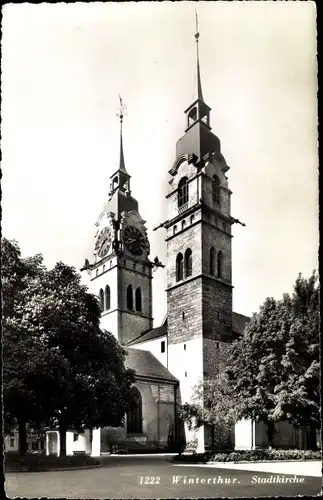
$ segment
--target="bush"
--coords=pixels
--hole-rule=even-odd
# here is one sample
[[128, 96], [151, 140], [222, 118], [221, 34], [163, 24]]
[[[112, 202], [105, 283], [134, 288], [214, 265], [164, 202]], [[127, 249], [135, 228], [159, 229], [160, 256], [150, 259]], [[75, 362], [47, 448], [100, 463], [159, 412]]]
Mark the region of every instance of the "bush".
[[280, 460], [284, 461], [293, 460], [321, 460], [322, 456], [321, 451], [302, 450], [292, 449], [288, 450], [284, 449], [283, 450], [275, 449], [257, 449], [253, 450], [220, 451], [213, 453], [209, 452], [205, 453], [190, 455], [178, 455], [172, 458], [173, 461], [195, 463], [200, 462], [204, 463], [209, 462], [237, 462], [248, 461], [252, 462], [271, 461]]
[[53, 455], [35, 454], [26, 454], [25, 456], [21, 456], [16, 452], [7, 452], [5, 455], [5, 471], [26, 471], [31, 472], [44, 471], [58, 468], [77, 467], [100, 465], [100, 461], [99, 460], [88, 455], [79, 455], [62, 457], [58, 457]]

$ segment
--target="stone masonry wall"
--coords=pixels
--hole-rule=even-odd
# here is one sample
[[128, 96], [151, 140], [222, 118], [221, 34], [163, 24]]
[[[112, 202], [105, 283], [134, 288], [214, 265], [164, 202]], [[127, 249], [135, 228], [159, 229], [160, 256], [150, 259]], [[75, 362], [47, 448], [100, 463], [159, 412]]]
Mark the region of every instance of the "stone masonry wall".
[[215, 260], [215, 276], [218, 276], [217, 263], [217, 255], [220, 250], [223, 252], [223, 281], [230, 284], [232, 279], [232, 262], [231, 239], [231, 235], [227, 232], [224, 231], [215, 225], [216, 223], [220, 226], [220, 221], [209, 217], [207, 221], [203, 222], [202, 254], [202, 258], [203, 266], [202, 264], [203, 273], [210, 275], [210, 250], [212, 246], [216, 250]]
[[202, 307], [203, 321], [203, 336], [209, 338], [217, 340], [230, 341], [232, 337], [232, 291], [231, 287], [215, 279], [203, 277]]
[[168, 240], [167, 245], [167, 287], [170, 287], [176, 284], [176, 258], [179, 252], [185, 255], [185, 251], [190, 248], [192, 252], [192, 276], [195, 276], [201, 273], [202, 269], [201, 239], [200, 222], [186, 227], [185, 229]]
[[202, 296], [201, 277], [190, 280], [180, 286], [168, 291], [167, 299], [168, 321], [168, 344], [182, 342], [195, 338], [202, 335]]

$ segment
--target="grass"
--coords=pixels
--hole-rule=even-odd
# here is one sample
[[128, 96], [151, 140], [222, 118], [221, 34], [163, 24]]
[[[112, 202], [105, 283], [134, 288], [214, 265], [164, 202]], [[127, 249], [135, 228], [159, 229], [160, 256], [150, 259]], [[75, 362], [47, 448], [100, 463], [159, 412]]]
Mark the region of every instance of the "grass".
[[45, 471], [62, 468], [75, 468], [100, 465], [100, 461], [98, 459], [85, 455], [77, 455], [73, 456], [59, 457], [52, 455], [36, 454], [36, 453], [24, 455], [26, 456], [21, 456], [16, 452], [7, 452], [5, 455], [5, 472], [20, 472], [18, 471], [32, 472]]

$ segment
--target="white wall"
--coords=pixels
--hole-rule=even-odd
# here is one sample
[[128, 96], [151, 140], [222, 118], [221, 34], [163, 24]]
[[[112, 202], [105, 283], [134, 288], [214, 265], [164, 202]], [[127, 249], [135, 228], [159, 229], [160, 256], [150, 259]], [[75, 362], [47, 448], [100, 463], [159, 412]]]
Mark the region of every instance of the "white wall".
[[[157, 338], [159, 339], [155, 339], [145, 342], [131, 346], [131, 348], [132, 348], [149, 351], [150, 352], [167, 368], [167, 335], [162, 337]], [[164, 341], [165, 343], [165, 351], [163, 354], [161, 351], [161, 342]]]
[[[180, 391], [181, 403], [190, 402], [194, 391], [194, 387], [202, 380], [203, 372], [203, 345], [202, 336], [188, 341], [168, 345], [168, 369], [180, 382]], [[204, 425], [196, 431], [189, 429], [187, 424], [185, 424], [185, 434], [187, 443], [198, 437], [198, 445], [197, 452], [204, 452]], [[184, 349], [184, 344], [186, 345], [186, 349]]]
[[255, 449], [255, 423], [248, 419], [243, 419], [236, 423], [235, 428], [235, 450], [248, 450]]
[[[203, 374], [203, 347], [202, 336], [188, 341], [168, 345], [168, 369], [180, 382], [181, 402], [186, 402], [190, 401], [193, 391], [194, 386], [196, 386], [202, 378]], [[186, 345], [186, 349], [184, 349], [184, 344]]]
[[101, 429], [99, 428], [97, 429], [93, 429], [92, 434], [92, 445], [91, 456], [95, 457], [100, 456], [101, 450]]

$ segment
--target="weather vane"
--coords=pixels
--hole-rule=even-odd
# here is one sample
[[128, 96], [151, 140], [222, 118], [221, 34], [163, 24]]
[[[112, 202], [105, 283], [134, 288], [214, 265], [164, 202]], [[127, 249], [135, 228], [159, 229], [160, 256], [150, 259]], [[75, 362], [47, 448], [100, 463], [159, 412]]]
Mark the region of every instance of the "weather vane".
[[127, 116], [127, 109], [125, 105], [124, 105], [121, 97], [119, 94], [120, 106], [119, 108], [118, 108], [116, 116], [120, 117], [120, 121], [122, 124], [123, 118], [126, 114]]

